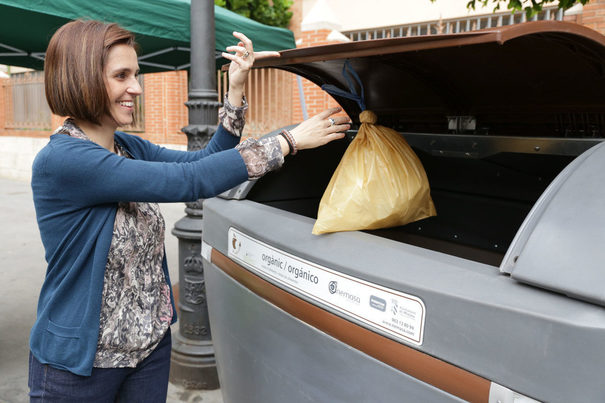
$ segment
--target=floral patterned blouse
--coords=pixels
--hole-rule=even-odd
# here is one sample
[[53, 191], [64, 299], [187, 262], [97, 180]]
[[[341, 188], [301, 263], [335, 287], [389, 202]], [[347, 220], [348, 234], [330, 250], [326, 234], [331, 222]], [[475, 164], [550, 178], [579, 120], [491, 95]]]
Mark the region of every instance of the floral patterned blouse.
[[[157, 203], [139, 202], [120, 202], [117, 209], [112, 240], [107, 259], [102, 296], [99, 336], [94, 363], [94, 367], [105, 368], [134, 367], [148, 356], [155, 349], [169, 328], [173, 315], [169, 288], [162, 269], [162, 262], [164, 255], [164, 243], [165, 223]], [[282, 166], [284, 160], [278, 140], [273, 137], [259, 140], [249, 139], [236, 146], [242, 156], [252, 180]], [[245, 123], [245, 113], [248, 106], [245, 100], [243, 107], [234, 107], [229, 104], [226, 94], [224, 106], [219, 112], [220, 121], [229, 132], [240, 137]], [[71, 119], [67, 119], [55, 132], [90, 141], [84, 132]], [[133, 158], [115, 142], [116, 154], [126, 158]]]

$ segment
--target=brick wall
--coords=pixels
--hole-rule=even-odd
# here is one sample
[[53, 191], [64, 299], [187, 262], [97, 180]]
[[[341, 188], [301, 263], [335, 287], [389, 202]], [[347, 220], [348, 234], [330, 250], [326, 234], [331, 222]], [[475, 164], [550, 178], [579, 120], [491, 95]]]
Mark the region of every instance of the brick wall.
[[4, 86], [8, 84], [9, 80], [8, 78], [0, 78], [0, 133], [3, 133], [4, 129], [6, 125], [6, 110], [5, 106], [7, 103], [6, 94], [5, 96]]
[[169, 72], [148, 74], [144, 75], [145, 119], [145, 132], [139, 135], [157, 144], [186, 144], [186, 136], [181, 132], [181, 128], [186, 127], [188, 120], [188, 110], [184, 104], [187, 100], [188, 84], [186, 71]]
[[[182, 145], [186, 144], [186, 137], [180, 130], [187, 125], [188, 113], [186, 106], [188, 88], [186, 71], [178, 71], [150, 74], [144, 75], [144, 98], [145, 120], [145, 132], [132, 132], [157, 144], [169, 144]], [[6, 129], [6, 110], [10, 108], [11, 101], [4, 91], [0, 91], [0, 136], [21, 137], [34, 137], [41, 138], [48, 137], [55, 128], [61, 125], [65, 117], [51, 115], [51, 130], [34, 130]], [[7, 83], [9, 79], [0, 79], [0, 86]]]
[[601, 33], [601, 34], [605, 34], [605, 0], [591, 0], [588, 4], [584, 5], [582, 13], [577, 17], [579, 17], [577, 22], [582, 24]]

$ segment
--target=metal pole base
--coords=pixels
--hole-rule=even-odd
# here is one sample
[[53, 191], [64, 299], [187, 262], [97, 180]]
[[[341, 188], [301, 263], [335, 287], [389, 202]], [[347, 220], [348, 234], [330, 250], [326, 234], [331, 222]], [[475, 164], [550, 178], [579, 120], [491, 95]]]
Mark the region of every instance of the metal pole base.
[[179, 312], [178, 331], [173, 332], [170, 378], [170, 382], [188, 389], [214, 390], [219, 388], [219, 382], [210, 329], [206, 299], [205, 283], [203, 273], [203, 263], [201, 255], [202, 200], [187, 204], [186, 211], [188, 215], [176, 222], [172, 234], [179, 239], [179, 293], [178, 308]]
[[171, 364], [169, 380], [173, 384], [182, 386], [186, 389], [209, 390], [217, 389], [220, 387], [212, 342], [203, 340], [199, 341], [183, 338], [177, 330], [172, 336], [172, 347]]

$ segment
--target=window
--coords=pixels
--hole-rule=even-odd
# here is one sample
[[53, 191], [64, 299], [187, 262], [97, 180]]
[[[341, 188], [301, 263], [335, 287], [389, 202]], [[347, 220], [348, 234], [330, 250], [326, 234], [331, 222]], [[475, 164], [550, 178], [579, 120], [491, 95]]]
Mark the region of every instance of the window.
[[28, 71], [28, 72], [12, 74], [7, 82], [2, 88], [4, 93], [6, 118], [6, 127], [14, 129], [51, 129], [51, 111], [46, 101], [44, 89], [44, 75], [43, 71]]

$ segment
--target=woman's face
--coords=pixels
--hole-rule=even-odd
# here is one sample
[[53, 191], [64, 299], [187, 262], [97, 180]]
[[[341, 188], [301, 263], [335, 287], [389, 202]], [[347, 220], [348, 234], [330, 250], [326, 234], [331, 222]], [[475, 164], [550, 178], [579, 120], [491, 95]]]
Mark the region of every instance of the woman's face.
[[114, 46], [109, 50], [106, 63], [104, 67], [104, 77], [110, 104], [109, 112], [111, 116], [106, 116], [104, 120], [107, 124], [112, 124], [116, 126], [125, 126], [131, 124], [133, 120], [134, 104], [135, 98], [142, 93], [142, 89], [137, 79], [139, 69], [136, 52], [133, 47], [123, 44], [119, 44]]

